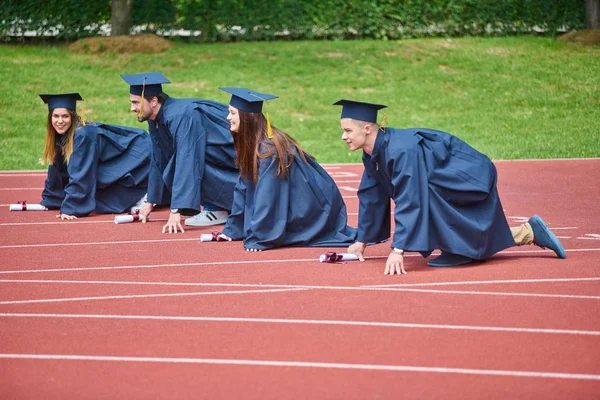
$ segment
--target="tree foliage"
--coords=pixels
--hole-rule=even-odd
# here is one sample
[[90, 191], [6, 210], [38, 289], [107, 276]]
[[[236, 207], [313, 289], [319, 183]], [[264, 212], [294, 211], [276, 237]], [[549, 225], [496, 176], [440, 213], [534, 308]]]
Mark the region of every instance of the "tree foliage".
[[[406, 37], [484, 35], [506, 35], [535, 32], [546, 35], [554, 35], [560, 31], [584, 28], [586, 19], [585, 1], [577, 0], [319, 0], [134, 0], [131, 20], [138, 31], [163, 33], [180, 29], [198, 33], [196, 38], [201, 41], [223, 41], [297, 39], [396, 39]], [[35, 31], [39, 36], [49, 32], [56, 37], [69, 39], [99, 34], [101, 25], [110, 23], [111, 0], [5, 0], [0, 12], [0, 36], [6, 40], [26, 31]]]

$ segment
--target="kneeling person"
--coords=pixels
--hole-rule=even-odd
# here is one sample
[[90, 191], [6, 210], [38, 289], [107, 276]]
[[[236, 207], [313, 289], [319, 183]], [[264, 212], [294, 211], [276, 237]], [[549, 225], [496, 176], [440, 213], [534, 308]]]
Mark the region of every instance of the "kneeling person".
[[359, 208], [358, 241], [347, 249], [363, 260], [366, 243], [379, 242], [388, 238], [390, 233], [390, 198], [394, 203], [395, 229], [391, 245], [392, 249], [386, 263], [385, 274], [404, 273], [403, 251], [416, 251], [427, 257], [435, 249], [442, 250], [440, 256], [427, 263], [434, 267], [448, 267], [467, 264], [477, 260], [484, 260], [502, 250], [515, 245], [534, 244], [552, 249], [559, 258], [566, 258], [563, 246], [538, 215], [534, 215], [527, 223], [517, 227], [509, 228], [496, 187], [497, 179], [496, 168], [490, 159], [453, 135], [445, 132], [424, 128], [398, 129], [381, 127], [376, 123], [377, 111], [387, 106], [340, 99], [335, 105], [342, 105], [341, 121], [342, 137], [352, 151], [363, 149], [364, 171], [358, 191]]
[[318, 246], [323, 247], [346, 246], [356, 241], [356, 230], [348, 226], [346, 208], [338, 188], [329, 174], [285, 132], [271, 125], [269, 119], [262, 112], [263, 102], [277, 97], [241, 88], [220, 88], [232, 95], [229, 107], [230, 128], [237, 154], [236, 162], [240, 169], [240, 177], [235, 189], [232, 210], [222, 233], [235, 241], [243, 239], [246, 250], [257, 251], [286, 246]]
[[152, 141], [152, 155], [149, 181], [148, 202], [140, 211], [144, 221], [155, 205], [170, 205], [171, 211], [169, 218], [161, 231], [171, 233], [184, 232], [181, 222], [181, 215], [195, 215], [185, 220], [185, 225], [200, 226], [224, 224], [231, 208], [233, 193], [239, 172], [235, 164], [235, 153], [227, 119], [227, 106], [213, 101], [198, 99], [173, 99], [163, 92], [162, 85], [170, 81], [159, 72], [120, 75], [130, 86], [130, 97], [131, 111], [136, 113], [139, 122], [148, 121], [149, 130]]
[[147, 190], [151, 148], [150, 137], [144, 130], [95, 122], [83, 122], [76, 111], [76, 101], [83, 100], [77, 92], [67, 94], [43, 94], [39, 96], [48, 106], [47, 131], [45, 145], [41, 161], [49, 164], [47, 178], [44, 185], [41, 204], [50, 209], [60, 209], [58, 217], [68, 220], [87, 215], [91, 213], [118, 213], [134, 211], [142, 206]]

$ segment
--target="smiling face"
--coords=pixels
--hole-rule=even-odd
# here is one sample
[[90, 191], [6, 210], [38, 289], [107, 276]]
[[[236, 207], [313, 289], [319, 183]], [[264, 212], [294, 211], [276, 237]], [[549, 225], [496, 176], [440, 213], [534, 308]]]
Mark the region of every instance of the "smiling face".
[[72, 124], [72, 117], [71, 113], [68, 109], [64, 108], [57, 108], [52, 111], [51, 119], [53, 127], [59, 135], [63, 135], [68, 131]]
[[[156, 98], [155, 97], [150, 101], [147, 100], [138, 95], [130, 94], [130, 111], [136, 113], [138, 122], [143, 122], [153, 118], [154, 109], [152, 106], [152, 102], [154, 102]], [[141, 106], [143, 101], [143, 107]]]
[[229, 113], [227, 117], [228, 122], [229, 120], [230, 126], [230, 131], [233, 132], [239, 132], [240, 120], [239, 110], [233, 106], [229, 106]]
[[379, 128], [377, 124], [348, 118], [341, 118], [341, 128], [343, 132], [341, 139], [347, 144], [349, 150], [353, 151], [361, 149], [368, 154], [372, 153]]
[[367, 135], [365, 127], [366, 126], [363, 122], [348, 118], [342, 118], [341, 121], [341, 128], [343, 132], [341, 139], [346, 142], [347, 145], [350, 150], [353, 151], [360, 149], [364, 147], [367, 141]]

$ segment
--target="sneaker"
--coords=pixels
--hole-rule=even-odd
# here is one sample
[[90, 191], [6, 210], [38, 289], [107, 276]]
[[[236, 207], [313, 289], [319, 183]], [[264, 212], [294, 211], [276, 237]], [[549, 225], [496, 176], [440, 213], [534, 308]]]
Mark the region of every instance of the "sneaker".
[[207, 226], [225, 224], [230, 212], [225, 211], [203, 211], [198, 214], [185, 220], [184, 224], [187, 226]]
[[451, 253], [446, 252], [442, 252], [441, 255], [429, 261], [426, 265], [433, 267], [450, 267], [468, 264], [474, 261], [468, 257]]
[[536, 214], [529, 219], [528, 222], [531, 226], [534, 234], [533, 243], [534, 244], [543, 248], [548, 248], [554, 251], [559, 258], [564, 259], [566, 258], [566, 255], [562, 245], [559, 240], [554, 234], [547, 226], [543, 220]]
[[146, 202], [147, 202], [147, 192], [138, 202], [131, 207], [130, 211], [131, 213], [135, 213], [140, 209], [141, 209]]

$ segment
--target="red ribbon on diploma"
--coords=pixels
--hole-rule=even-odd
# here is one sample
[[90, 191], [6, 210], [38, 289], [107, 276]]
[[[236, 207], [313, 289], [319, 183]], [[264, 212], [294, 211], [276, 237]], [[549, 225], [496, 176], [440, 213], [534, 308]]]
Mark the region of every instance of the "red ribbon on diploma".
[[26, 201], [17, 201], [19, 202], [17, 203], [22, 205], [22, 210], [25, 211], [27, 210], [27, 206]]
[[325, 258], [324, 262], [328, 262], [332, 263], [336, 262], [341, 261], [343, 256], [341, 254], [339, 255], [335, 252], [328, 252], [325, 254]]
[[214, 231], [212, 233], [211, 231], [212, 237], [212, 241], [225, 241], [227, 240], [220, 236], [222, 232]]

